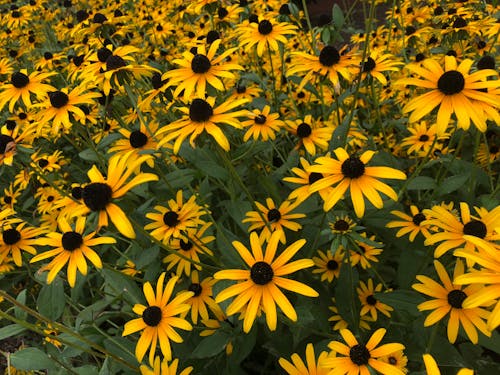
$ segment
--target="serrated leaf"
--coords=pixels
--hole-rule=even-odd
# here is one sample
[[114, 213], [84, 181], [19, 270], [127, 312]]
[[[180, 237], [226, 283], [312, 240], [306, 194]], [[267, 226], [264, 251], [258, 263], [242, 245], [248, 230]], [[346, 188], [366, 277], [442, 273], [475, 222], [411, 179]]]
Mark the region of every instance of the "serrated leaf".
[[17, 351], [10, 356], [12, 366], [19, 370], [56, 370], [55, 362], [50, 359], [46, 353], [37, 348], [26, 348]]
[[63, 312], [65, 307], [66, 301], [64, 290], [64, 286], [62, 280], [58, 277], [50, 284], [44, 285], [41, 289], [37, 299], [37, 308], [39, 313], [53, 320], [56, 320], [60, 318]]

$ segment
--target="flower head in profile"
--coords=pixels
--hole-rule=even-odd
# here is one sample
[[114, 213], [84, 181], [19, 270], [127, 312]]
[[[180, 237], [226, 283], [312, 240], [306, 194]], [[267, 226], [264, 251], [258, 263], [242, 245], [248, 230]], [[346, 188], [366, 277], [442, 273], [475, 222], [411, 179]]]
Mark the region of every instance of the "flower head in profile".
[[381, 360], [380, 358], [386, 356], [404, 349], [404, 345], [397, 343], [388, 343], [377, 347], [386, 333], [386, 329], [381, 328], [374, 332], [366, 344], [361, 344], [348, 329], [341, 329], [340, 333], [346, 344], [338, 341], [332, 341], [328, 346], [336, 355], [322, 360], [322, 366], [326, 367], [330, 369], [329, 375], [365, 375], [370, 373], [369, 367], [383, 374], [400, 375], [406, 374], [397, 367]]
[[327, 375], [329, 371], [327, 368], [321, 366], [321, 362], [329, 356], [328, 352], [324, 351], [321, 352], [317, 360], [316, 359], [313, 345], [309, 342], [306, 347], [306, 359], [305, 363], [297, 353], [292, 354], [291, 358], [292, 362], [289, 361], [284, 358], [280, 358], [279, 361], [280, 366], [285, 370], [287, 374], [292, 375]]
[[98, 245], [116, 243], [115, 238], [105, 236], [97, 237], [95, 232], [85, 233], [86, 217], [79, 217], [75, 222], [74, 227], [65, 219], [61, 217], [58, 221], [58, 226], [61, 232], [52, 232], [47, 234], [39, 243], [53, 247], [53, 249], [44, 252], [37, 255], [31, 259], [31, 263], [54, 257], [51, 262], [41, 268], [41, 271], [48, 270], [47, 281], [48, 285], [52, 282], [63, 267], [67, 264], [67, 276], [70, 287], [75, 287], [77, 270], [83, 275], [87, 275], [88, 269], [86, 260], [89, 260], [96, 268], [102, 268], [102, 263], [100, 257], [91, 247]]
[[311, 297], [317, 297], [318, 293], [308, 286], [300, 282], [284, 277], [299, 270], [313, 266], [313, 261], [309, 259], [301, 259], [289, 263], [290, 259], [302, 248], [306, 241], [302, 239], [295, 242], [289, 246], [276, 257], [280, 236], [280, 232], [274, 232], [270, 237], [264, 252], [258, 236], [254, 231], [250, 235], [250, 250], [239, 241], [234, 241], [233, 245], [250, 269], [237, 269], [225, 270], [215, 273], [214, 278], [219, 279], [237, 280], [238, 283], [227, 288], [219, 293], [215, 301], [219, 303], [232, 297], [237, 296], [227, 308], [226, 312], [229, 316], [240, 312], [245, 308], [243, 314], [244, 318], [243, 327], [244, 332], [249, 332], [260, 310], [265, 313], [267, 325], [271, 331], [276, 330], [277, 322], [277, 305], [290, 320], [297, 321], [297, 314], [293, 306], [280, 288]]
[[471, 121], [483, 133], [486, 129], [486, 117], [479, 103], [485, 103], [495, 108], [500, 107], [498, 96], [488, 92], [488, 89], [494, 89], [499, 87], [500, 83], [498, 79], [489, 80], [490, 77], [498, 77], [498, 73], [492, 69], [484, 69], [469, 73], [474, 61], [470, 59], [465, 59], [459, 64], [454, 56], [444, 56], [444, 69], [436, 60], [429, 58], [422, 61], [422, 65], [412, 64], [405, 66], [410, 72], [415, 74], [421, 78], [405, 78], [398, 80], [396, 84], [412, 85], [429, 90], [410, 100], [403, 108], [404, 113], [412, 112], [409, 118], [409, 122], [415, 122], [431, 112], [434, 108], [439, 107], [437, 114], [437, 135], [443, 135], [449, 127], [452, 114], [456, 115], [458, 127], [465, 130], [469, 129]]
[[140, 369], [141, 375], [188, 375], [192, 372], [193, 368], [192, 366], [188, 367], [183, 370], [178, 374], [177, 374], [179, 362], [177, 358], [170, 362], [165, 357], [161, 361], [159, 356], [156, 356], [152, 365], [153, 367], [151, 368], [145, 365], [141, 365], [139, 369]]
[[[462, 289], [462, 286], [453, 283], [444, 267], [439, 261], [435, 260], [434, 265], [442, 285], [438, 283], [429, 277], [422, 275], [417, 275], [416, 277], [420, 284], [413, 284], [412, 287], [419, 292], [434, 298], [418, 305], [419, 311], [433, 310], [427, 317], [424, 322], [424, 326], [434, 325], [448, 315], [449, 315], [447, 327], [448, 340], [452, 343], [456, 341], [458, 334], [459, 326], [462, 326], [471, 342], [477, 345], [478, 341], [477, 329], [485, 335], [489, 337], [491, 333], [487, 327], [485, 320], [489, 317], [490, 312], [483, 308], [479, 307], [466, 308], [463, 304], [466, 298], [481, 289], [482, 285], [478, 284], [470, 285]], [[455, 279], [464, 273], [464, 265], [461, 260], [457, 260], [455, 264], [453, 275], [453, 279]]]
[[176, 332], [175, 328], [186, 330], [192, 330], [191, 324], [184, 319], [178, 316], [189, 311], [190, 305], [185, 302], [193, 296], [193, 292], [186, 291], [180, 293], [171, 300], [173, 291], [178, 278], [177, 276], [172, 277], [164, 287], [164, 282], [166, 274], [162, 273], [158, 279], [156, 289], [156, 294], [150, 283], [146, 282], [143, 287], [143, 291], [147, 302], [147, 306], [142, 304], [135, 304], [133, 308], [133, 312], [141, 316], [126, 323], [122, 335], [123, 337], [136, 332], [141, 331], [140, 337], [136, 345], [135, 356], [140, 363], [149, 348], [149, 363], [153, 364], [158, 342], [164, 358], [169, 362], [172, 358], [170, 340], [179, 343], [183, 342], [182, 337]]
[[349, 155], [345, 149], [339, 147], [333, 151], [338, 159], [327, 156], [322, 156], [316, 159], [315, 164], [310, 167], [310, 171], [323, 174], [323, 178], [311, 185], [311, 191], [313, 192], [321, 190], [329, 186], [333, 186], [333, 190], [329, 194], [325, 200], [324, 205], [324, 210], [329, 211], [344, 195], [349, 189], [355, 213], [359, 217], [363, 217], [365, 210], [364, 196], [376, 207], [379, 209], [383, 207], [383, 202], [379, 192], [383, 193], [394, 200], [398, 199], [397, 194], [391, 187], [378, 180], [378, 178], [400, 179], [402, 180], [406, 179], [406, 175], [397, 169], [383, 166], [366, 166], [376, 152], [373, 151], [366, 151], [358, 157], [357, 155]]

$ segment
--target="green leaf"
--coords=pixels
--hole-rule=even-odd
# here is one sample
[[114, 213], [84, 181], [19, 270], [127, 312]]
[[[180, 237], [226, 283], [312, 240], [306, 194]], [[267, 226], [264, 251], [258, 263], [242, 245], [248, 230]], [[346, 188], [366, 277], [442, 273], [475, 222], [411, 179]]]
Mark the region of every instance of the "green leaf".
[[336, 29], [336, 30], [340, 30], [344, 27], [345, 20], [343, 12], [340, 7], [336, 4], [335, 3], [332, 9], [332, 21]]
[[11, 363], [16, 369], [21, 370], [56, 370], [55, 362], [49, 358], [47, 354], [39, 349], [35, 348], [26, 348], [15, 352], [11, 356]]
[[425, 300], [420, 294], [414, 291], [408, 290], [398, 290], [391, 292], [387, 292], [375, 293], [375, 298], [388, 305], [392, 307], [397, 311], [399, 310], [407, 312], [413, 316], [419, 316], [421, 313], [417, 310], [417, 305]]
[[340, 272], [338, 282], [335, 291], [335, 304], [341, 317], [348, 322], [350, 327], [358, 327], [359, 323], [359, 310], [357, 304], [359, 302], [355, 288], [359, 282], [359, 275], [357, 269], [353, 268], [348, 265], [345, 265], [340, 268]]
[[410, 190], [428, 190], [433, 189], [436, 187], [436, 183], [434, 179], [430, 177], [426, 176], [417, 176], [408, 183], [407, 189]]
[[[15, 317], [21, 320], [25, 320], [27, 316], [27, 312], [19, 307], [15, 305], [14, 310]], [[16, 300], [20, 303], [24, 305], [26, 304], [26, 289], [25, 289], [20, 292], [16, 298]]]
[[82, 375], [98, 375], [99, 373], [98, 369], [94, 366], [90, 365], [86, 365], [76, 368], [73, 369], [77, 374]]
[[75, 328], [78, 329], [82, 322], [93, 322], [97, 317], [112, 301], [111, 299], [102, 299], [80, 311], [76, 318], [75, 323]]
[[41, 288], [40, 292], [37, 299], [37, 308], [39, 313], [53, 320], [56, 320], [60, 318], [64, 310], [66, 301], [64, 290], [63, 282], [61, 278], [57, 277], [51, 284], [45, 285]]
[[466, 183], [470, 176], [469, 172], [464, 174], [462, 174], [448, 177], [442, 182], [436, 190], [436, 195], [439, 196], [451, 193], [459, 189]]
[[230, 339], [230, 336], [225, 332], [221, 331], [217, 331], [212, 335], [208, 336], [202, 339], [195, 349], [193, 351], [191, 355], [192, 358], [207, 358], [212, 357], [223, 351]]
[[3, 340], [14, 336], [25, 331], [27, 329], [26, 328], [18, 324], [12, 324], [7, 326], [0, 328], [0, 340]]
[[89, 148], [80, 152], [78, 155], [81, 159], [89, 161], [95, 162], [99, 160], [94, 150], [93, 150]]
[[102, 269], [102, 274], [108, 287], [112, 289], [114, 295], [118, 294], [123, 294], [123, 297], [129, 302], [134, 304], [144, 300], [144, 298], [141, 291], [137, 285], [132, 279], [118, 271], [109, 269]]

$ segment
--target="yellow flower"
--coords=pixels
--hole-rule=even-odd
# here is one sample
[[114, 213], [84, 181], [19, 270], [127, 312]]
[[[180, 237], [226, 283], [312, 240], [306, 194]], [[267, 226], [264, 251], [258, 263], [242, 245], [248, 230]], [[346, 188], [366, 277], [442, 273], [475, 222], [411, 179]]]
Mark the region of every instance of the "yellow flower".
[[190, 305], [185, 303], [189, 298], [193, 296], [194, 292], [182, 292], [169, 302], [178, 277], [174, 276], [167, 283], [165, 287], [163, 286], [166, 273], [162, 273], [158, 279], [155, 293], [150, 283], [146, 282], [143, 287], [143, 291], [148, 304], [148, 306], [140, 304], [135, 304], [133, 308], [133, 312], [141, 316], [126, 323], [123, 330], [122, 336], [126, 336], [135, 332], [142, 331], [135, 350], [135, 356], [140, 363], [149, 348], [149, 363], [154, 363], [154, 358], [158, 342], [159, 342], [162, 354], [168, 362], [172, 359], [170, 340], [179, 343], [183, 342], [182, 337], [176, 332], [174, 328], [186, 330], [192, 330], [192, 325], [184, 319], [178, 316], [190, 310]]
[[290, 245], [275, 258], [280, 237], [280, 233], [276, 232], [271, 235], [264, 253], [257, 233], [253, 232], [250, 235], [251, 252], [240, 241], [234, 241], [233, 245], [250, 269], [244, 270], [236, 269], [220, 271], [214, 274], [214, 279], [240, 280], [237, 284], [231, 286], [219, 293], [216, 298], [216, 302], [219, 303], [236, 295], [236, 297], [227, 308], [226, 312], [229, 316], [237, 313], [245, 307], [243, 327], [244, 332], [248, 333], [252, 326], [260, 309], [265, 313], [267, 325], [271, 331], [276, 330], [277, 322], [277, 304], [286, 316], [293, 321], [297, 321], [297, 315], [295, 309], [280, 289], [281, 288], [310, 297], [318, 297], [318, 293], [308, 286], [300, 282], [283, 277], [297, 271], [315, 265], [311, 259], [302, 259], [287, 263], [305, 243], [304, 239], [299, 240]]

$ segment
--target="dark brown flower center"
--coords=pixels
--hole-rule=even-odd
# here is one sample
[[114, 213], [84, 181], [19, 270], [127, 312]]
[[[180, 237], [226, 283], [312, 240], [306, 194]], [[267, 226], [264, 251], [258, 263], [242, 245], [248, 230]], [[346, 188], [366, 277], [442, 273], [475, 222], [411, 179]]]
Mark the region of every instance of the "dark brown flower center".
[[311, 135], [312, 131], [312, 129], [310, 125], [305, 123], [301, 123], [297, 128], [297, 136], [301, 138], [305, 138]]
[[254, 120], [255, 123], [261, 125], [265, 124], [266, 122], [267, 117], [261, 114], [257, 116], [256, 116]]
[[429, 140], [429, 136], [427, 134], [423, 134], [419, 137], [419, 141], [423, 142], [427, 142]]
[[250, 271], [250, 276], [253, 282], [259, 285], [264, 285], [270, 282], [273, 278], [274, 274], [273, 270], [269, 264], [262, 261], [260, 261], [255, 263], [252, 267]]
[[342, 219], [340, 219], [336, 221], [333, 226], [335, 230], [343, 232], [349, 230], [350, 226], [348, 222]]
[[342, 174], [346, 177], [353, 179], [358, 178], [364, 175], [365, 170], [365, 166], [363, 162], [357, 157], [355, 156], [351, 156], [343, 162], [341, 168]]
[[112, 56], [112, 51], [107, 48], [103, 47], [98, 50], [97, 53], [98, 60], [103, 63], [105, 63], [110, 56]]
[[163, 223], [169, 227], [175, 227], [178, 223], [179, 225], [179, 216], [176, 212], [172, 211], [167, 211], [163, 216]]
[[319, 180], [323, 178], [323, 175], [321, 173], [315, 172], [311, 172], [308, 177], [308, 181], [309, 185], [310, 185]]
[[272, 223], [272, 222], [276, 222], [280, 220], [281, 216], [281, 214], [279, 210], [275, 208], [269, 210], [267, 214], [268, 221]]
[[368, 304], [372, 306], [376, 305], [377, 301], [377, 299], [372, 295], [368, 295], [366, 298], [367, 305]]
[[363, 345], [358, 344], [350, 348], [349, 356], [352, 362], [357, 365], [360, 366], [367, 365], [370, 358], [371, 357], [369, 352], [367, 348]]
[[271, 33], [273, 29], [273, 26], [270, 21], [266, 20], [263, 20], [259, 22], [258, 26], [258, 30], [261, 35], [267, 35]]
[[421, 213], [417, 213], [417, 214], [413, 216], [412, 220], [415, 225], [419, 226], [421, 222], [422, 222], [427, 219], [426, 218], [425, 215]]
[[333, 271], [338, 269], [339, 267], [339, 266], [338, 262], [332, 259], [333, 260], [329, 260], [326, 265], [328, 270], [329, 270]]
[[461, 309], [463, 301], [467, 298], [467, 295], [461, 290], [452, 290], [452, 291], [448, 293], [447, 299], [450, 306], [454, 308]]
[[122, 57], [115, 55], [110, 55], [106, 60], [106, 67], [107, 71], [118, 69], [127, 65], [127, 63]]
[[83, 191], [83, 189], [79, 186], [77, 186], [72, 188], [71, 193], [72, 197], [78, 200], [82, 199]]
[[2, 233], [2, 238], [5, 244], [7, 245], [11, 245], [15, 244], [19, 241], [21, 240], [21, 233], [15, 229], [13, 228], [9, 228], [11, 229], [4, 230]]
[[29, 83], [29, 77], [26, 75], [20, 72], [16, 72], [12, 74], [11, 78], [11, 82], [14, 87], [18, 88], [22, 88], [28, 85]]
[[129, 139], [130, 145], [135, 148], [140, 148], [147, 144], [148, 140], [148, 139], [147, 135], [138, 130], [131, 132]]
[[81, 234], [73, 231], [68, 231], [70, 232], [65, 232], [62, 236], [62, 245], [64, 249], [68, 251], [72, 251], [78, 249], [83, 243], [83, 238]]
[[438, 81], [437, 85], [439, 90], [446, 95], [453, 95], [459, 93], [464, 89], [465, 85], [465, 80], [463, 75], [458, 71], [454, 70], [450, 70], [442, 74]]
[[205, 55], [201, 54], [196, 54], [193, 58], [191, 64], [191, 69], [192, 69], [194, 73], [201, 74], [208, 72], [210, 70], [211, 66], [210, 60]]
[[463, 229], [463, 233], [467, 235], [470, 235], [483, 239], [486, 237], [487, 232], [487, 228], [485, 224], [481, 221], [473, 219], [469, 222], [465, 224]]
[[326, 67], [330, 67], [336, 64], [340, 61], [340, 55], [338, 51], [335, 47], [331, 46], [325, 46], [321, 51], [319, 57], [319, 61], [322, 65]]
[[376, 67], [376, 63], [374, 59], [370, 57], [368, 57], [366, 61], [363, 64], [363, 72], [370, 72]]
[[190, 241], [184, 241], [182, 238], [180, 241], [180, 246], [183, 251], [188, 251], [192, 249], [193, 247], [193, 243]]
[[6, 151], [9, 143], [14, 142], [14, 140], [11, 136], [4, 134], [0, 134], [0, 154], [5, 154]]
[[149, 326], [152, 327], [156, 327], [161, 322], [162, 318], [162, 311], [160, 307], [156, 306], [149, 306], [143, 311], [142, 318], [145, 323]]
[[112, 197], [112, 190], [110, 186], [105, 183], [95, 182], [87, 185], [83, 188], [82, 198], [85, 204], [89, 209], [93, 211], [97, 211], [104, 210], [111, 201]]
[[198, 283], [192, 283], [188, 288], [188, 290], [194, 292], [194, 295], [195, 297], [200, 295], [202, 291], [202, 286]]
[[51, 105], [55, 108], [61, 108], [67, 105], [69, 101], [69, 98], [67, 94], [61, 91], [55, 91], [53, 92], [49, 92], [48, 94]]
[[495, 69], [495, 59], [490, 55], [484, 55], [477, 63], [477, 67], [479, 70], [486, 69]]
[[202, 99], [197, 98], [193, 100], [190, 106], [189, 112], [189, 116], [191, 121], [200, 123], [208, 121], [213, 114], [213, 108], [209, 103]]
[[392, 365], [396, 365], [397, 363], [397, 359], [395, 357], [391, 356], [388, 358], [388, 362]]

